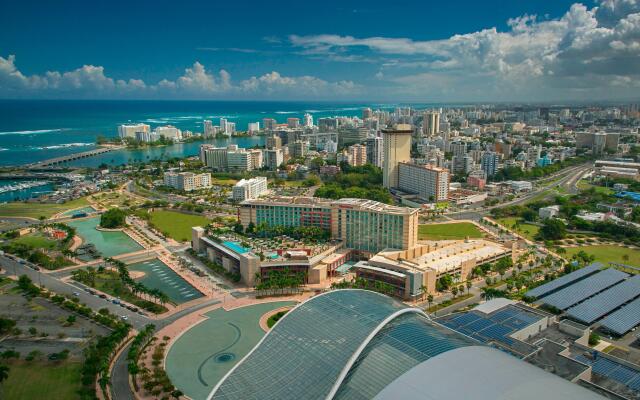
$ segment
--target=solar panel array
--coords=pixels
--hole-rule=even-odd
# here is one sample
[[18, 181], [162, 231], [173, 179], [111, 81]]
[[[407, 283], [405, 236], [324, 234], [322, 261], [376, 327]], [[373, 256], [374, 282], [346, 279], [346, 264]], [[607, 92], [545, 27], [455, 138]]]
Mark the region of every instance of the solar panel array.
[[640, 325], [640, 298], [624, 306], [619, 310], [609, 315], [601, 321], [601, 326], [619, 335], [623, 335], [624, 334], [636, 326]]
[[492, 314], [488, 315], [477, 311], [473, 311], [461, 314], [447, 316], [436, 320], [438, 322], [461, 333], [479, 340], [485, 343], [492, 341], [496, 341], [504, 344], [511, 345], [514, 341], [510, 335], [542, 319], [543, 317], [514, 306], [507, 306], [502, 309]]
[[581, 355], [576, 357], [576, 360], [592, 366], [592, 371], [597, 374], [621, 383], [631, 389], [640, 393], [640, 372], [634, 369], [603, 357], [599, 356], [594, 360]]
[[622, 271], [610, 268], [589, 277], [561, 290], [543, 298], [542, 303], [556, 308], [560, 310], [565, 310], [574, 305], [612, 286], [630, 276]]
[[527, 292], [525, 296], [529, 297], [539, 298], [550, 294], [553, 292], [563, 288], [574, 282], [584, 278], [597, 272], [604, 267], [601, 263], [595, 262], [583, 268], [570, 273], [556, 279], [550, 282], [537, 287]]
[[624, 304], [637, 297], [640, 296], [640, 274], [629, 279], [604, 291], [593, 297], [569, 309], [566, 313], [573, 318], [588, 324], [590, 324]]

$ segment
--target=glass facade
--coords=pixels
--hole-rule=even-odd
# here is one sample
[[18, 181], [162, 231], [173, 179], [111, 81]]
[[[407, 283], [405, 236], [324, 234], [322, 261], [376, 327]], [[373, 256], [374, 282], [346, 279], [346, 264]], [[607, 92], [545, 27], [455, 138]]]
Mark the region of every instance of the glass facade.
[[404, 216], [400, 215], [377, 213], [367, 211], [353, 210], [344, 210], [340, 213], [342, 221], [346, 228], [345, 242], [347, 247], [369, 252], [376, 253], [386, 248], [403, 249], [403, 240]]
[[312, 298], [287, 314], [262, 341], [219, 385], [211, 395], [210, 399], [297, 399], [322, 399], [328, 396], [352, 357], [357, 357], [356, 362], [349, 371], [335, 398], [365, 399], [371, 398], [394, 379], [422, 361], [448, 350], [469, 345], [478, 345], [475, 341], [434, 323], [427, 318], [413, 312], [401, 314], [383, 327], [359, 356], [356, 352], [372, 332], [379, 328], [386, 319], [408, 307], [382, 294], [361, 290], [338, 290]]
[[256, 205], [256, 221], [258, 225], [263, 222], [271, 226], [285, 226], [289, 227], [308, 226], [317, 226], [326, 229], [330, 229], [331, 225], [331, 213], [329, 208], [325, 209], [316, 207], [284, 206]]

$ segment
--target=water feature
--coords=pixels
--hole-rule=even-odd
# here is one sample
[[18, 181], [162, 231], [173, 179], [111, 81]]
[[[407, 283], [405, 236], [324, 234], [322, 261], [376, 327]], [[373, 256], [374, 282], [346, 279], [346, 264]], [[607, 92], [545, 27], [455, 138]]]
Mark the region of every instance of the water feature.
[[140, 271], [145, 273], [144, 277], [140, 278], [139, 281], [149, 288], [153, 288], [158, 289], [167, 294], [172, 301], [179, 304], [202, 297], [201, 293], [160, 260], [154, 259], [129, 265], [128, 268], [131, 271]]
[[86, 213], [86, 214], [95, 212], [96, 210], [94, 207], [90, 206], [80, 208], [66, 211], [60, 215], [67, 217], [68, 216], [73, 216], [73, 215]]
[[89, 243], [93, 244], [103, 257], [111, 257], [136, 251], [143, 249], [140, 245], [123, 232], [117, 231], [101, 231], [96, 229], [100, 221], [100, 217], [80, 219], [66, 222], [66, 224], [76, 229], [77, 234], [81, 237], [84, 243]]

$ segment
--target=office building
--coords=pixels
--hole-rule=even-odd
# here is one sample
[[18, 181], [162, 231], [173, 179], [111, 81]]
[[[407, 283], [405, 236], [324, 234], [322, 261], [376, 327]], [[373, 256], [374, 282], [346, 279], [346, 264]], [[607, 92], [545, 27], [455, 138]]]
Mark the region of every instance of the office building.
[[430, 165], [421, 165], [409, 163], [399, 163], [399, 181], [398, 188], [402, 191], [418, 195], [421, 199], [431, 202], [436, 202], [447, 201], [448, 197], [449, 181], [449, 172], [447, 169], [435, 167]]
[[121, 139], [128, 138], [135, 138], [137, 132], [150, 133], [150, 126], [146, 124], [125, 124], [118, 126], [118, 134]]
[[249, 179], [243, 179], [238, 182], [233, 186], [232, 193], [232, 197], [234, 201], [242, 201], [251, 199], [255, 199], [268, 192], [267, 183], [267, 178], [262, 176]]
[[411, 125], [405, 124], [400, 124], [391, 129], [386, 129], [382, 130], [383, 140], [383, 184], [385, 188], [394, 188], [398, 187], [398, 181], [399, 177], [398, 168], [399, 163], [404, 162], [410, 162], [411, 156], [411, 142], [413, 131]]
[[485, 176], [490, 177], [495, 175], [498, 169], [499, 160], [499, 156], [496, 152], [488, 151], [482, 155], [481, 167], [483, 172], [484, 172]]
[[171, 187], [179, 190], [188, 192], [189, 191], [211, 188], [211, 174], [209, 173], [196, 174], [191, 172], [183, 172], [179, 173], [171, 172], [166, 172], [164, 175], [164, 184]]
[[370, 136], [365, 140], [367, 155], [367, 162], [375, 166], [382, 168], [383, 166], [384, 155], [383, 138], [376, 136]]
[[348, 150], [348, 161], [349, 165], [354, 166], [361, 166], [367, 164], [367, 148], [363, 145], [357, 144], [349, 147]]
[[435, 136], [439, 132], [440, 118], [440, 113], [436, 111], [430, 111], [424, 113], [423, 120], [423, 136]]

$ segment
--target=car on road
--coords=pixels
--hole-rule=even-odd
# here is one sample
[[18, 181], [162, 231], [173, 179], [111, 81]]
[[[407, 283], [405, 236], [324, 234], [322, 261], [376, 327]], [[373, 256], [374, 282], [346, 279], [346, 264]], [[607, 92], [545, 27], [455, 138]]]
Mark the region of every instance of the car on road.
[[77, 297], [79, 297], [80, 293], [78, 292], [73, 292], [73, 295]]
[[99, 297], [105, 299], [107, 299], [107, 296], [104, 294], [99, 294]]
[[112, 299], [111, 301], [112, 303], [118, 305], [116, 304], [120, 304], [119, 300], [115, 299]]
[[127, 319], [128, 321], [128, 317], [126, 315], [122, 315], [121, 318], [121, 319], [126, 321]]

